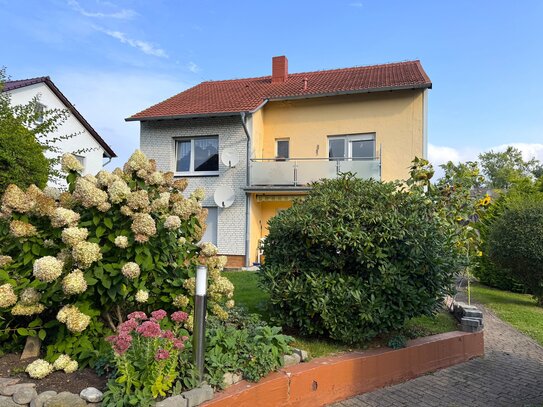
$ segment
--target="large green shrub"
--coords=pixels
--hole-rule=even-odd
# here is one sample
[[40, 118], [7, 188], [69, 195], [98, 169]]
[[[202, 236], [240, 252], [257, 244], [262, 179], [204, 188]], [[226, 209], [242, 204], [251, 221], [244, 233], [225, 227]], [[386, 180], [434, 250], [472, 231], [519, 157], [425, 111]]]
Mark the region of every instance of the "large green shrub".
[[519, 195], [509, 200], [507, 206], [502, 213], [490, 226], [487, 241], [490, 257], [498, 266], [510, 270], [512, 276], [523, 284], [537, 299], [540, 305], [543, 305], [543, 194]]
[[[337, 179], [321, 181], [315, 184], [308, 196], [269, 221], [269, 233], [265, 245], [266, 261], [262, 271], [262, 287], [270, 293], [271, 309], [275, 319], [306, 334], [327, 335], [334, 339], [350, 343], [368, 340], [379, 334], [400, 329], [409, 318], [432, 314], [440, 304], [442, 298], [450, 289], [453, 275], [458, 269], [458, 252], [455, 248], [451, 226], [436, 211], [434, 202], [423, 190], [414, 185], [408, 189], [399, 184], [357, 179], [348, 173]], [[432, 175], [425, 172], [427, 180]]]
[[[60, 353], [68, 354], [80, 361], [92, 361], [100, 356], [104, 337], [126, 319], [127, 314], [135, 309], [147, 312], [161, 308], [168, 311], [191, 310], [195, 285], [195, 268], [200, 262], [209, 266], [209, 311], [224, 319], [229, 317], [225, 308], [232, 307], [233, 285], [219, 274], [227, 259], [216, 256], [218, 249], [209, 243], [198, 244], [204, 230], [206, 210], [201, 207], [202, 191], [197, 189], [189, 198], [182, 195], [187, 183], [184, 179], [174, 180], [172, 173], [163, 173], [156, 170], [155, 163], [137, 151], [124, 166], [124, 170], [117, 169], [111, 173], [103, 170], [95, 176], [79, 176], [80, 164], [72, 155], [64, 156], [63, 165], [68, 174], [69, 191], [57, 197], [51, 197], [33, 185], [25, 191], [11, 184], [2, 198], [0, 228], [0, 345], [20, 345], [26, 336], [37, 336], [47, 344], [47, 358], [51, 361]], [[190, 316], [186, 324], [190, 330], [192, 321]]]

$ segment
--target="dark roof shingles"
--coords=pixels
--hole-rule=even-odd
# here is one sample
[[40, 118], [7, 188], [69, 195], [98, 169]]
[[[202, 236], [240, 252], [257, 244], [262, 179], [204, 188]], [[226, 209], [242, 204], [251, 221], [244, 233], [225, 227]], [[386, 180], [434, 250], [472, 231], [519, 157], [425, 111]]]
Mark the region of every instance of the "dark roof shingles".
[[[388, 64], [289, 74], [286, 82], [272, 84], [270, 76], [253, 78], [203, 82], [172, 97], [148, 108], [132, 116], [127, 120], [137, 120], [170, 117], [227, 113], [234, 113], [254, 111], [266, 100], [296, 97], [306, 97], [339, 93], [351, 93], [392, 89], [413, 88], [431, 88], [431, 82], [418, 60]], [[307, 77], [307, 88], [304, 90], [304, 81]]]

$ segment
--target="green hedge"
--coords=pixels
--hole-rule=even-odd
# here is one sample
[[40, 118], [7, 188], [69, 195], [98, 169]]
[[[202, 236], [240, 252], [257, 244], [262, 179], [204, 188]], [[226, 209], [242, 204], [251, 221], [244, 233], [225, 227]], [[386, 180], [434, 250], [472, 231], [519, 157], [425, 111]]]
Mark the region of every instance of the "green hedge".
[[457, 255], [451, 243], [449, 229], [435, 213], [434, 203], [418, 190], [409, 191], [398, 184], [357, 179], [351, 174], [345, 174], [340, 178], [317, 183], [307, 197], [270, 220], [269, 233], [265, 245], [266, 262], [262, 269], [262, 286], [270, 295], [272, 316], [276, 321], [310, 335], [326, 335], [334, 339], [349, 343], [366, 341], [379, 334], [400, 329], [412, 317], [432, 314], [439, 305], [442, 297], [448, 292], [454, 271], [458, 270]]

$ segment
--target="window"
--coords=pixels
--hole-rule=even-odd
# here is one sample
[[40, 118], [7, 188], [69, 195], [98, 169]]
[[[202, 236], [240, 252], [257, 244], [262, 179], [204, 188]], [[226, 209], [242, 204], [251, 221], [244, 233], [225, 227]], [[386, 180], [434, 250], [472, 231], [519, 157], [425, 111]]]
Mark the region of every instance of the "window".
[[176, 172], [179, 173], [199, 175], [214, 175], [218, 174], [219, 166], [218, 147], [218, 136], [212, 136], [208, 137], [201, 137], [189, 139], [176, 140]]
[[207, 207], [208, 215], [206, 221], [207, 226], [204, 234], [202, 238], [201, 242], [210, 242], [217, 246], [217, 236], [218, 214], [218, 208], [214, 207]]
[[84, 170], [85, 168], [85, 161], [86, 161], [85, 157], [80, 155], [74, 154], [75, 157], [80, 163], [83, 167]]
[[276, 139], [276, 158], [281, 159], [288, 159], [289, 157], [289, 139]]
[[359, 135], [337, 136], [329, 137], [328, 141], [329, 143], [329, 158], [333, 160], [356, 159], [360, 160], [367, 159], [375, 159], [375, 134], [361, 134]]
[[40, 124], [43, 123], [44, 119], [44, 117], [45, 105], [41, 104], [42, 103], [37, 103], [36, 106], [36, 123]]

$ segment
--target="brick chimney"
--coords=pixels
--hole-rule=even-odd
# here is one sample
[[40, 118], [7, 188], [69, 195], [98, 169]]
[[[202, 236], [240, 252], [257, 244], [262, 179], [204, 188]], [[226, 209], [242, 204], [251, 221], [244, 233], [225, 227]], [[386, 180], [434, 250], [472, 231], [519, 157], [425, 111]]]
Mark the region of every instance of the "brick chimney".
[[284, 56], [277, 56], [272, 58], [272, 84], [277, 83], [283, 83], [287, 80], [288, 76], [288, 59]]

